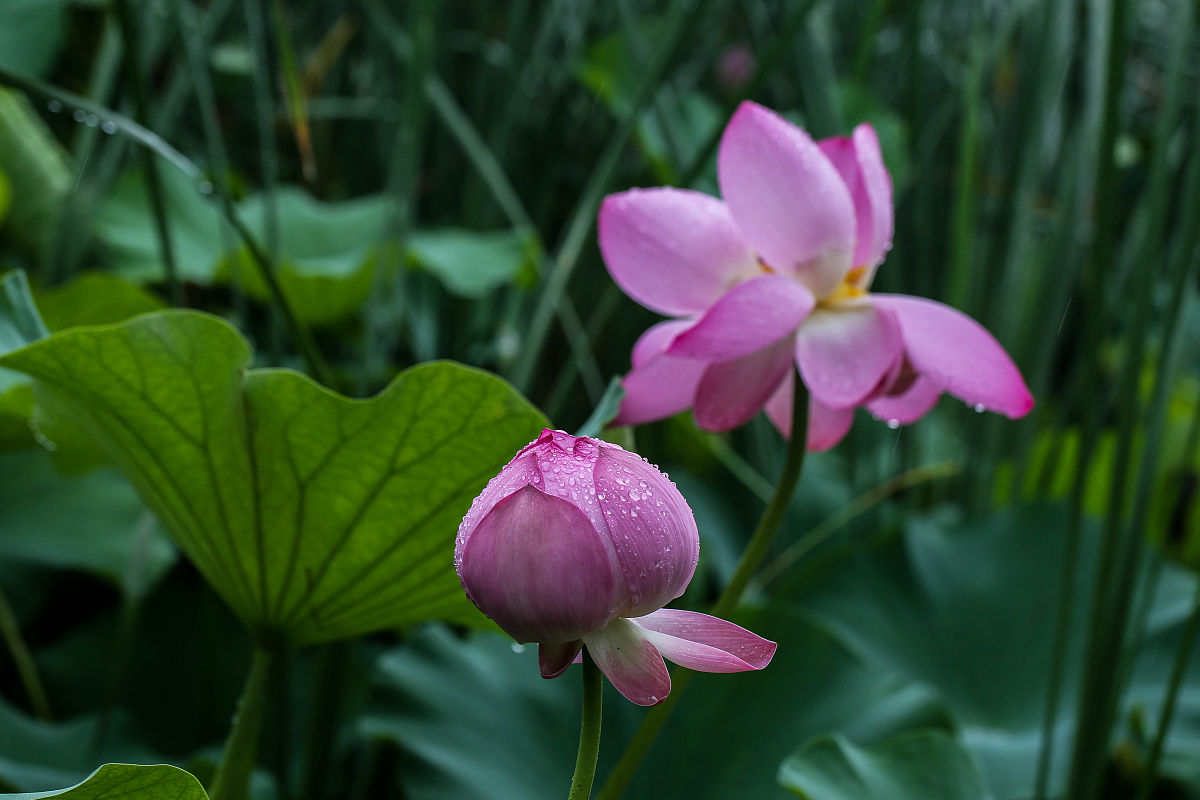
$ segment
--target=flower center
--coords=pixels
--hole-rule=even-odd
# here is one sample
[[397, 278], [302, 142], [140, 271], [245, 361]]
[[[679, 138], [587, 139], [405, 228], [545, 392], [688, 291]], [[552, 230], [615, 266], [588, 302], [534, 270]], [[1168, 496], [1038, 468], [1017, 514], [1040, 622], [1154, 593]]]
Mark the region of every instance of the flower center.
[[849, 270], [841, 282], [832, 292], [820, 299], [819, 304], [825, 306], [830, 306], [865, 297], [869, 293], [859, 285], [867, 269], [865, 265], [860, 265]]

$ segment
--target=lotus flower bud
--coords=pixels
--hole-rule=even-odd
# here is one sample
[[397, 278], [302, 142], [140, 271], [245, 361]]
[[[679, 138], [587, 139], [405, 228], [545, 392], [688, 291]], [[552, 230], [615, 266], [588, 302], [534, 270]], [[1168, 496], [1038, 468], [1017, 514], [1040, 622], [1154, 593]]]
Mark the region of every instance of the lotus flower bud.
[[694, 612], [659, 609], [683, 593], [696, 569], [700, 540], [691, 510], [671, 480], [644, 459], [603, 441], [546, 429], [534, 442], [522, 449], [476, 498], [459, 528], [455, 553], [456, 570], [470, 600], [519, 642], [539, 642], [541, 674], [549, 678], [561, 674], [585, 646], [612, 683], [631, 701], [648, 706], [664, 699], [671, 686], [662, 656], [692, 668], [718, 672], [757, 669], [768, 664], [776, 645], [731, 623]]

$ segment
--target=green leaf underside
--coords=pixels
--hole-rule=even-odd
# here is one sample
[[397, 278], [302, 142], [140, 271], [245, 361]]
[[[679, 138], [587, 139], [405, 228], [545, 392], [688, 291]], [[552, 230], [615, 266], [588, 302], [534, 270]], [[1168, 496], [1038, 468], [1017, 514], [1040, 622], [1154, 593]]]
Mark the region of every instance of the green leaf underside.
[[306, 645], [436, 618], [481, 624], [483, 619], [465, 599], [452, 567], [455, 531], [473, 496], [546, 423], [542, 416], [504, 382], [483, 372], [446, 362], [412, 367], [370, 401], [351, 400], [324, 389], [299, 373], [283, 370], [245, 370], [251, 355], [247, 343], [231, 326], [214, 317], [186, 310], [147, 314], [116, 326], [72, 329], [0, 358], [0, 364], [32, 374], [41, 413], [65, 417], [95, 433], [183, 549], [236, 613], [265, 639]]
[[870, 748], [859, 748], [841, 736], [821, 737], [809, 742], [780, 766], [779, 780], [786, 787], [805, 800], [914, 800], [985, 800], [992, 797], [984, 785], [981, 775], [960, 743], [943, 732], [927, 730], [901, 734]]
[[118, 800], [125, 797], [134, 800], [207, 800], [207, 795], [197, 778], [182, 769], [168, 765], [145, 766], [125, 764], [107, 764], [102, 766], [81, 783], [69, 788], [44, 792], [0, 795], [3, 800], [37, 800], [41, 798], [62, 798], [72, 800]]

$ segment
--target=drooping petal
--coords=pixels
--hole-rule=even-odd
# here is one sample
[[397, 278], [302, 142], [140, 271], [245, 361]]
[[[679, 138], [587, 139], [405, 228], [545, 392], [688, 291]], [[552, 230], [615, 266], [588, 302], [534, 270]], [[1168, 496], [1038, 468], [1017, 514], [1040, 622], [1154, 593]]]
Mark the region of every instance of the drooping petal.
[[479, 523], [463, 549], [461, 560], [456, 566], [465, 591], [476, 606], [519, 642], [568, 642], [603, 627], [610, 620], [617, 584], [615, 567], [603, 539], [586, 516], [570, 502], [541, 492], [533, 486], [525, 486], [497, 503]]
[[547, 679], [551, 679], [559, 676], [573, 663], [580, 654], [582, 646], [582, 639], [561, 643], [539, 643], [539, 665], [541, 676]]
[[671, 683], [666, 666], [658, 650], [643, 637], [639, 629], [624, 619], [614, 619], [606, 628], [584, 637], [585, 646], [599, 668], [619, 692], [637, 705], [652, 706], [660, 702], [670, 693]]
[[[832, 448], [845, 436], [852, 424], [854, 415], [854, 408], [832, 409], [809, 397], [809, 419], [806, 449], [813, 452], [820, 452]], [[768, 417], [784, 437], [790, 439], [792, 432], [792, 414], [794, 383], [794, 377], [789, 373], [778, 389], [769, 400], [765, 407]]]
[[837, 287], [849, 269], [855, 248], [855, 209], [845, 182], [807, 133], [766, 108], [751, 102], [743, 102], [725, 128], [718, 155], [718, 176], [721, 192], [736, 223], [752, 246], [774, 271], [799, 278], [819, 300]]
[[930, 379], [919, 375], [916, 380], [902, 393], [895, 395], [883, 395], [869, 402], [866, 407], [872, 414], [894, 426], [909, 424], [919, 419], [935, 406], [943, 390]]
[[791, 278], [773, 274], [761, 274], [737, 285], [724, 295], [692, 326], [677, 336], [667, 351], [670, 355], [713, 361], [723, 361], [741, 357], [759, 350], [794, 331], [814, 308], [815, 298], [805, 287]]
[[707, 431], [724, 431], [740, 426], [760, 411], [792, 367], [794, 345], [792, 337], [788, 336], [759, 351], [735, 360], [714, 363], [707, 367], [696, 390], [693, 412], [697, 426]]
[[643, 636], [653, 644], [665, 658], [681, 666], [698, 671], [723, 673], [762, 669], [768, 665], [776, 650], [776, 644], [726, 620], [700, 613], [674, 609], [661, 609], [648, 615], [628, 621], [644, 629]]
[[691, 406], [695, 391], [706, 364], [698, 360], [667, 355], [665, 351], [677, 335], [694, 324], [688, 320], [670, 320], [658, 324], [645, 331], [634, 346], [632, 356], [633, 370], [621, 380], [625, 393], [618, 415], [614, 420], [614, 425], [637, 425], [671, 416]]
[[727, 207], [720, 199], [695, 191], [666, 187], [647, 189], [633, 189], [606, 197], [599, 212], [598, 227], [599, 246], [611, 277], [625, 293], [647, 308], [671, 316], [699, 313], [716, 301], [729, 287], [742, 278], [760, 272], [755, 255], [732, 220]]
[[877, 389], [902, 356], [902, 339], [899, 327], [891, 313], [867, 303], [844, 303], [832, 308], [817, 309], [803, 324], [797, 334], [796, 360], [802, 376], [814, 399], [830, 408], [851, 408], [859, 405]]
[[894, 313], [900, 325], [907, 357], [916, 371], [946, 391], [972, 405], [1005, 414], [1011, 418], [1020, 418], [1032, 409], [1034, 402], [1019, 371], [1003, 348], [986, 329], [965, 314], [935, 301], [904, 295], [873, 294], [872, 299], [877, 305]]
[[595, 467], [596, 499], [609, 533], [623, 580], [624, 591], [618, 598], [620, 616], [639, 616], [659, 608], [681, 595], [693, 576], [699, 556], [699, 537], [693, 513], [680, 492], [669, 478], [639, 456], [612, 445], [604, 445]]
[[891, 244], [894, 225], [893, 192], [891, 180], [884, 164], [878, 138], [872, 126], [864, 122], [855, 128], [851, 137], [833, 137], [818, 142], [819, 146], [840, 174], [850, 191], [854, 207], [857, 230], [853, 264], [866, 268], [858, 284], [862, 288], [868, 287], [876, 267], [883, 259]]

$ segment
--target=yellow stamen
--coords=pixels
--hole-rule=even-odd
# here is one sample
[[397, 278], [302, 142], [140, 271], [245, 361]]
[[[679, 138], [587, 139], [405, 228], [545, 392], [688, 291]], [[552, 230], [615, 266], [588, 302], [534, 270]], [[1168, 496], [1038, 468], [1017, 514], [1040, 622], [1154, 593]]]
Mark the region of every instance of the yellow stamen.
[[866, 265], [860, 265], [849, 270], [839, 285], [830, 293], [820, 300], [821, 305], [832, 305], [867, 296], [867, 291], [859, 285], [866, 272]]

